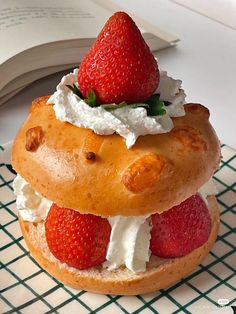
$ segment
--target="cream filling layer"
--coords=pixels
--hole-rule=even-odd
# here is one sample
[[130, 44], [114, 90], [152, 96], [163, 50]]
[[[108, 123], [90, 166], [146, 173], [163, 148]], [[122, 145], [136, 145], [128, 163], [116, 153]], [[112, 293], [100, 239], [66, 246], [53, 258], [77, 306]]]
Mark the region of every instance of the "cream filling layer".
[[[150, 257], [150, 251], [149, 247], [151, 227], [149, 221], [149, 215], [134, 217], [115, 216], [108, 218], [108, 220], [112, 228], [106, 256], [107, 261], [104, 263], [104, 267], [108, 268], [108, 270], [113, 270], [120, 267], [121, 265], [125, 265], [130, 270], [136, 273], [146, 271], [146, 262], [148, 262]], [[16, 205], [23, 220], [33, 222], [41, 221], [46, 219], [49, 210], [52, 204], [52, 201], [48, 200], [38, 193], [19, 175], [17, 175], [13, 183], [14, 192], [16, 196]], [[198, 191], [207, 204], [207, 196], [216, 194], [217, 191], [212, 179], [210, 179]]]
[[14, 194], [16, 195], [16, 206], [23, 220], [33, 222], [38, 222], [46, 219], [49, 210], [53, 202], [44, 197], [33, 189], [30, 184], [26, 181], [18, 174], [14, 180], [13, 183]]
[[125, 265], [128, 269], [134, 272], [142, 272], [146, 270], [146, 262], [148, 262], [151, 254], [149, 247], [149, 244], [151, 236], [150, 232], [151, 226], [148, 219], [149, 215], [138, 217], [133, 216], [129, 217], [118, 216], [112, 217], [108, 219], [111, 225], [112, 229], [106, 257], [107, 261], [104, 266], [111, 270], [119, 268], [121, 265]]

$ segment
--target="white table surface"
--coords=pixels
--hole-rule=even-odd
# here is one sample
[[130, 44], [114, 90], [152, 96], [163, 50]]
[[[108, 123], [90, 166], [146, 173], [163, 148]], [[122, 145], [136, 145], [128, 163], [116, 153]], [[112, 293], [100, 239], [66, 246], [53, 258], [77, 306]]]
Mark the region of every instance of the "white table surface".
[[[157, 52], [160, 68], [167, 70], [170, 75], [183, 81], [183, 86], [187, 95], [187, 102], [198, 102], [203, 104], [209, 108], [211, 113], [211, 121], [218, 135], [222, 142], [236, 149], [236, 105], [235, 101], [236, 85], [236, 32], [230, 28], [201, 15], [176, 4], [168, 0], [115, 0], [116, 3], [120, 5], [126, 10], [132, 12], [165, 30], [178, 36], [181, 40], [176, 47]], [[27, 115], [27, 110], [33, 98], [52, 93], [62, 74], [56, 74], [33, 84], [9, 101], [5, 106], [0, 108], [0, 143], [4, 143], [12, 139], [16, 133], [20, 125]]]

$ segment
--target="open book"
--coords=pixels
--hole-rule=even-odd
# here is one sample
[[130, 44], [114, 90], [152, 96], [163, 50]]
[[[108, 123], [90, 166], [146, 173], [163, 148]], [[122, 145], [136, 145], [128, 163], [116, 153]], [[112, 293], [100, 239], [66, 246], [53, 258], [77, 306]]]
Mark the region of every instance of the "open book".
[[[37, 0], [33, 1], [27, 0], [11, 0], [0, 2], [0, 41], [1, 45], [0, 62], [0, 105], [5, 102], [22, 89], [34, 81], [47, 75], [61, 71], [68, 68], [77, 67], [85, 54], [88, 50], [106, 21], [112, 13], [122, 9], [117, 7], [113, 2], [104, 0], [56, 0]], [[178, 39], [171, 35], [166, 33], [143, 20], [131, 14], [137, 24], [140, 28], [147, 43], [152, 51], [158, 50], [173, 45]]]

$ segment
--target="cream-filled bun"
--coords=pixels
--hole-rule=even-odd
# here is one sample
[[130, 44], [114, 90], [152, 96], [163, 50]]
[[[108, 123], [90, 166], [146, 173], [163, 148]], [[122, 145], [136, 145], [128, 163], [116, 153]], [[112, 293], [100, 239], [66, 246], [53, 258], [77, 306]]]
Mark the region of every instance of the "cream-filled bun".
[[167, 259], [159, 259], [153, 256], [147, 264], [146, 272], [134, 273], [123, 266], [116, 270], [110, 271], [102, 267], [102, 265], [84, 270], [76, 269], [58, 261], [49, 250], [45, 236], [44, 223], [34, 223], [23, 221], [20, 217], [20, 224], [24, 238], [31, 254], [40, 265], [49, 273], [63, 283], [77, 289], [82, 289], [98, 293], [109, 294], [136, 295], [146, 293], [165, 288], [181, 279], [196, 268], [208, 254], [214, 244], [217, 236], [219, 225], [219, 210], [215, 196], [208, 196], [208, 207], [211, 218], [212, 226], [211, 232], [207, 241], [203, 245], [182, 257]]
[[215, 241], [219, 225], [219, 212], [211, 179], [220, 162], [220, 148], [219, 141], [209, 121], [209, 110], [202, 105], [191, 103], [185, 104], [185, 93], [181, 86], [181, 81], [169, 77], [165, 71], [160, 71], [157, 62], [132, 19], [125, 12], [117, 12], [107, 22], [93, 45], [77, 69], [62, 78], [51, 98], [44, 96], [33, 101], [28, 117], [18, 132], [14, 141], [12, 153], [12, 165], [18, 174], [13, 184], [22, 232], [31, 254], [44, 269], [66, 285], [99, 293], [132, 295], [146, 293], [167, 287], [194, 270], [209, 252]]

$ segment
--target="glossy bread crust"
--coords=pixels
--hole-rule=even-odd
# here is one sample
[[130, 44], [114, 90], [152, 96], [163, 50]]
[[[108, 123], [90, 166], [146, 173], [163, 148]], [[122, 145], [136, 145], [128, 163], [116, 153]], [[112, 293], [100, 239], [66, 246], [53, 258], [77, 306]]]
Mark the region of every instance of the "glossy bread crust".
[[178, 281], [196, 268], [208, 254], [216, 239], [219, 226], [219, 210], [215, 196], [208, 196], [209, 207], [208, 206], [212, 221], [212, 228], [211, 233], [207, 242], [184, 257], [164, 260], [160, 260], [151, 258], [150, 262], [148, 263], [146, 272], [135, 274], [128, 270], [123, 268], [111, 272], [101, 267], [92, 268], [80, 271], [59, 262], [50, 252], [47, 245], [44, 232], [44, 223], [34, 223], [26, 222], [20, 219], [20, 223], [23, 235], [31, 254], [40, 265], [43, 268], [54, 277], [63, 283], [77, 289], [82, 289], [98, 293], [106, 294], [136, 295], [151, 292], [165, 288]]
[[103, 216], [113, 216], [117, 215], [132, 216], [149, 214], [155, 212], [161, 213], [196, 193], [203, 184], [210, 179], [214, 172], [218, 168], [220, 157], [220, 148], [218, 139], [209, 121], [209, 110], [200, 104], [185, 104], [186, 116], [173, 119], [174, 127], [169, 133], [164, 134], [141, 136], [132, 149], [127, 149], [124, 140], [118, 135], [101, 136], [88, 129], [79, 128], [68, 123], [57, 120], [52, 105], [46, 105], [48, 97], [41, 97], [33, 102], [28, 118], [19, 131], [13, 144], [12, 162], [14, 169], [40, 193], [60, 206]]

